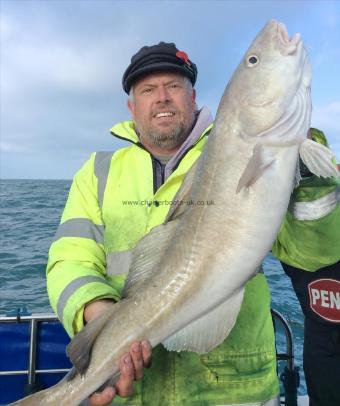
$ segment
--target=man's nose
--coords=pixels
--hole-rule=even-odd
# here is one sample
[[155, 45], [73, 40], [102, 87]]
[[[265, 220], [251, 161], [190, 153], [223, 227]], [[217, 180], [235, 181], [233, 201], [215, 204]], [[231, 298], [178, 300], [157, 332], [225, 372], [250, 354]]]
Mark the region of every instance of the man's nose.
[[171, 96], [168, 90], [165, 86], [159, 86], [157, 89], [157, 101], [162, 102], [167, 102], [171, 100]]

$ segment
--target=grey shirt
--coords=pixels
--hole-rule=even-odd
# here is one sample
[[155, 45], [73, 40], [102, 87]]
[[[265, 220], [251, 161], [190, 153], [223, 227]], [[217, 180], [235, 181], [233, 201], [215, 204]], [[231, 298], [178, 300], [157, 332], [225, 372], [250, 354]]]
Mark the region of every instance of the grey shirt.
[[205, 106], [199, 111], [196, 122], [191, 132], [179, 149], [174, 155], [166, 156], [159, 156], [153, 155], [154, 184], [154, 191], [155, 193], [158, 189], [172, 173], [177, 167], [180, 161], [186, 153], [195, 143], [200, 137], [204, 130], [213, 122], [213, 118], [211, 113], [209, 109]]

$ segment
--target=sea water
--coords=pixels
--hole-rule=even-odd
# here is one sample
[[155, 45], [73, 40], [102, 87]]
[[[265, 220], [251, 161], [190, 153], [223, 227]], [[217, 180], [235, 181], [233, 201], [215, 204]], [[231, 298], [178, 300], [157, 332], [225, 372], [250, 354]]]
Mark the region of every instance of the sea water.
[[[64, 205], [66, 201], [71, 181], [65, 180], [0, 180], [0, 314], [5, 315], [25, 306], [30, 313], [52, 312], [46, 291], [45, 272], [48, 250], [58, 226]], [[305, 383], [302, 371], [303, 323], [303, 316], [289, 279], [284, 273], [279, 262], [269, 253], [264, 262], [264, 271], [270, 286], [272, 297], [272, 308], [276, 309], [289, 321], [294, 337], [295, 365], [300, 367], [301, 382], [298, 391], [301, 395], [306, 393]], [[286, 348], [283, 331], [277, 330], [277, 352], [284, 352]], [[285, 364], [280, 361], [280, 369]]]

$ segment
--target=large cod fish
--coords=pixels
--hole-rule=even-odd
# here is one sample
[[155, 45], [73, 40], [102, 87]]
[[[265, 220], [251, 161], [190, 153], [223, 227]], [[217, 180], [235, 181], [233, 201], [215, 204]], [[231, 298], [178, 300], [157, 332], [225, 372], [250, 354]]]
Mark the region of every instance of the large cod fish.
[[72, 376], [64, 379], [53, 387], [18, 401], [12, 405], [61, 405], [75, 406], [94, 392], [113, 376], [117, 376], [119, 360], [136, 340], [148, 339], [153, 347], [162, 342], [169, 350], [183, 351], [208, 352], [224, 340], [234, 325], [242, 302], [245, 284], [257, 271], [275, 239], [289, 203], [291, 192], [296, 182], [299, 154], [311, 171], [320, 176], [339, 176], [331, 161], [332, 155], [328, 149], [307, 139], [311, 113], [310, 85], [311, 81], [311, 70], [306, 51], [298, 33], [290, 39], [283, 24], [273, 20], [268, 22], [252, 43], [230, 81], [220, 102], [214, 127], [202, 155], [188, 174], [175, 199], [180, 201], [211, 202], [215, 204], [178, 205], [172, 207], [164, 224], [155, 228], [138, 243], [133, 253], [133, 258], [121, 301], [113, 305], [110, 310], [90, 323], [74, 338], [67, 351], [76, 369]]

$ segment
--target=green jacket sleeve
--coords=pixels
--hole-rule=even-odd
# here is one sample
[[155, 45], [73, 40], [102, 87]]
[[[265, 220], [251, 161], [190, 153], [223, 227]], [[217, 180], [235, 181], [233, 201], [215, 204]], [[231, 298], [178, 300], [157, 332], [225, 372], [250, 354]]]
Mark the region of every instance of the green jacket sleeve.
[[[272, 249], [273, 254], [281, 261], [295, 267], [309, 271], [314, 271], [323, 267], [338, 262], [340, 257], [340, 208], [337, 199], [337, 194], [339, 191], [339, 178], [319, 178], [309, 173], [306, 177], [303, 177], [298, 188], [294, 189], [287, 214], [281, 226], [280, 231]], [[321, 131], [315, 129], [311, 129], [312, 139], [327, 146], [327, 141], [324, 135]]]
[[60, 319], [69, 335], [72, 336], [83, 327], [83, 311], [85, 304], [100, 298], [110, 298], [118, 300], [119, 294], [106, 277], [106, 256], [104, 248], [104, 226], [101, 215], [101, 210], [98, 203], [97, 190], [97, 179], [94, 173], [94, 165], [95, 153], [90, 158], [75, 176], [70, 191], [69, 196], [62, 216], [61, 222], [49, 251], [49, 258], [47, 266], [47, 289], [52, 307]]

